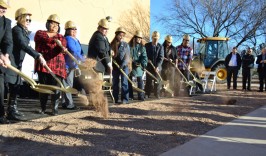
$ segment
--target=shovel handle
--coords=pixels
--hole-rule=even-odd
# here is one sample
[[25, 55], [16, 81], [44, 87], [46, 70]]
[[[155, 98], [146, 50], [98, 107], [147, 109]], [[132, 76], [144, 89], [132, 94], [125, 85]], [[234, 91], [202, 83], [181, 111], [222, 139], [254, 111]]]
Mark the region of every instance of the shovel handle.
[[[86, 69], [87, 67], [79, 63], [77, 59], [67, 50], [65, 51], [64, 51], [78, 66], [79, 68]], [[62, 49], [66, 49], [65, 48], [62, 44], [60, 40], [56, 39], [55, 40], [55, 41], [59, 47], [60, 46]]]
[[157, 71], [155, 67], [151, 61], [152, 60], [147, 61], [149, 62], [155, 71], [156, 73], [159, 77], [162, 82], [163, 80], [161, 76], [158, 71]]
[[44, 65], [44, 66], [52, 76], [59, 84], [61, 87], [62, 88], [64, 88], [64, 85], [62, 83], [53, 72], [47, 65]]
[[141, 89], [137, 88], [137, 86], [136, 88], [134, 82], [132, 82], [128, 76], [121, 68], [114, 59], [113, 62], [116, 66], [117, 66], [120, 71], [127, 79], [132, 85], [132, 87], [135, 87], [135, 89], [136, 89], [141, 92], [145, 92], [144, 93], [146, 92]]

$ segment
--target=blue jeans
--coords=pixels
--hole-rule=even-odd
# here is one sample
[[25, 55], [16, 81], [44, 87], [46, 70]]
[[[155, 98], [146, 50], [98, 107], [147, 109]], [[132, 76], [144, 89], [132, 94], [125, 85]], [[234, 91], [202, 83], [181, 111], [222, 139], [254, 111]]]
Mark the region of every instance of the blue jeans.
[[[62, 92], [63, 96], [62, 100], [62, 104], [64, 107], [71, 108], [75, 107], [74, 103], [73, 105], [73, 100], [72, 95], [73, 94], [69, 93]], [[68, 69], [67, 71], [67, 75], [66, 79], [63, 79], [64, 88], [65, 87], [67, 87], [68, 86], [72, 88], [73, 87], [74, 75], [74, 71], [76, 71], [72, 68], [73, 69]]]
[[[113, 95], [116, 103], [118, 102], [119, 92], [119, 76], [121, 76], [121, 101], [124, 102], [128, 102], [129, 98], [129, 92], [128, 81], [126, 77], [121, 73], [119, 69], [115, 68], [114, 69], [112, 73], [113, 77]], [[126, 67], [122, 70], [128, 75], [129, 72], [128, 67]]]
[[[138, 77], [135, 78], [137, 78], [137, 82], [138, 88], [142, 89], [143, 90], [144, 89], [144, 85], [143, 81], [142, 76]], [[134, 99], [133, 91], [132, 84], [129, 84], [129, 97], [133, 99]], [[138, 98], [139, 100], [144, 99], [144, 93], [142, 92], [138, 92]], [[132, 76], [130, 78], [132, 81]]]

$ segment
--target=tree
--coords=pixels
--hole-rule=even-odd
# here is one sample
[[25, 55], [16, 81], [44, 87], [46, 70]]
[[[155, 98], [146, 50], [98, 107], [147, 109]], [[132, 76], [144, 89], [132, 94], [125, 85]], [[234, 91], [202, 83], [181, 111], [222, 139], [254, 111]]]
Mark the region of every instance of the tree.
[[150, 37], [150, 10], [149, 8], [142, 5], [139, 1], [135, 1], [133, 8], [130, 10], [128, 10], [123, 13], [122, 14], [119, 19], [119, 25], [120, 25], [125, 28], [126, 31], [133, 36], [136, 30], [138, 30], [142, 31], [144, 37], [142, 38], [147, 42], [148, 42]]
[[169, 33], [177, 36], [181, 36], [185, 33], [189, 34], [195, 37], [204, 37], [211, 36], [215, 37], [219, 36], [223, 36], [231, 38], [237, 42], [237, 47], [247, 41], [252, 42], [255, 38], [260, 36], [265, 35], [266, 9], [266, 3], [262, 0], [195, 0], [190, 0], [186, 1], [177, 0], [173, 0], [171, 7], [167, 10], [170, 11], [170, 15], [164, 15], [160, 17], [157, 17], [158, 21], [170, 28]]

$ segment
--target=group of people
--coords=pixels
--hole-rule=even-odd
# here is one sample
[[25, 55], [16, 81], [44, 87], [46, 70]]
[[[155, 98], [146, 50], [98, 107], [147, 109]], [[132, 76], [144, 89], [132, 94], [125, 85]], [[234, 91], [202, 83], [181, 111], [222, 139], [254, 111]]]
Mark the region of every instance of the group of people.
[[[152, 41], [144, 45], [142, 32], [138, 29], [128, 43], [123, 40], [126, 34], [125, 28], [121, 27], [117, 28], [113, 40], [109, 42], [107, 35], [110, 23], [110, 19], [106, 18], [99, 20], [97, 29], [93, 34], [89, 42], [87, 56], [84, 56], [80, 43], [76, 36], [77, 34], [77, 25], [72, 21], [67, 21], [64, 28], [66, 32], [64, 36], [60, 34], [60, 20], [57, 14], [52, 14], [47, 18], [46, 29], [37, 31], [34, 38], [35, 44], [35, 50], [30, 46], [29, 31], [28, 29], [31, 22], [31, 16], [33, 15], [24, 8], [18, 9], [15, 14], [15, 18], [17, 25], [11, 29], [11, 21], [3, 15], [9, 6], [2, 0], [0, 0], [0, 85], [1, 89], [0, 94], [0, 124], [9, 123], [8, 119], [15, 120], [21, 120], [24, 114], [17, 110], [17, 106], [19, 89], [22, 81], [20, 76], [9, 68], [11, 65], [19, 70], [22, 70], [22, 63], [26, 53], [35, 58], [35, 70], [38, 74], [39, 83], [48, 85], [59, 86], [58, 82], [53, 78], [54, 74], [66, 86], [73, 87], [73, 82], [75, 75], [81, 75], [78, 66], [65, 52], [70, 51], [78, 61], [83, 62], [86, 57], [94, 59], [98, 62], [94, 68], [100, 79], [103, 79], [103, 75], [107, 73], [112, 74], [112, 86], [115, 103], [119, 103], [128, 104], [130, 99], [134, 99], [133, 88], [139, 88], [137, 100], [143, 101], [153, 93], [156, 98], [160, 98], [163, 92], [169, 90], [173, 91], [168, 94], [172, 97], [179, 94], [180, 86], [180, 81], [176, 81], [181, 74], [189, 80], [189, 69], [193, 54], [193, 50], [189, 45], [190, 37], [186, 33], [183, 37], [181, 45], [174, 47], [172, 44], [172, 36], [167, 35], [163, 44], [158, 43], [160, 36], [159, 31], [154, 31], [151, 36]], [[228, 89], [230, 89], [231, 77], [233, 74], [233, 89], [237, 89], [236, 77], [242, 63], [243, 71], [243, 89], [250, 90], [250, 68], [254, 61], [251, 48], [242, 59], [237, 52], [236, 46], [232, 52], [226, 57], [225, 64], [228, 73], [227, 82]], [[261, 55], [258, 56], [256, 63], [259, 64], [260, 91], [263, 91], [263, 83], [265, 83], [266, 78], [266, 49], [264, 48]], [[61, 91], [57, 90], [51, 95], [52, 111], [52, 115], [57, 115], [60, 102]], [[68, 109], [79, 109], [73, 102], [71, 93], [63, 93], [62, 107]], [[45, 114], [49, 94], [40, 93], [40, 100], [41, 108], [39, 113]], [[4, 87], [8, 83], [8, 106], [6, 116], [4, 106]], [[145, 71], [151, 74], [146, 74], [146, 81], [144, 88], [143, 75]], [[132, 84], [133, 77], [136, 79], [138, 85]], [[61, 46], [54, 40], [59, 40], [63, 46]], [[120, 83], [121, 85], [121, 96], [119, 100]], [[246, 88], [246, 81], [248, 81], [248, 85]], [[185, 87], [187, 91], [190, 89]]]
[[225, 60], [225, 64], [227, 71], [227, 89], [230, 90], [231, 88], [231, 79], [233, 75], [233, 89], [236, 90], [237, 88], [237, 79], [238, 73], [242, 65], [242, 90], [245, 91], [251, 91], [251, 77], [252, 75], [251, 70], [254, 66], [254, 63], [258, 64], [257, 73], [258, 71], [259, 81], [259, 88], [258, 92], [263, 92], [263, 87], [266, 92], [266, 47], [261, 48], [261, 54], [257, 56], [257, 59], [255, 63], [255, 58], [252, 54], [252, 49], [248, 48], [246, 53], [241, 57], [239, 53], [237, 53], [237, 47], [233, 47], [232, 51], [226, 56]]
[[[9, 123], [9, 120], [24, 120], [24, 114], [17, 109], [18, 97], [19, 90], [22, 83], [22, 79], [12, 68], [14, 67], [21, 71], [22, 67], [22, 63], [26, 53], [33, 57], [35, 60], [35, 72], [38, 73], [39, 83], [48, 85], [59, 86], [58, 82], [56, 80], [52, 75], [52, 74], [63, 83], [65, 87], [73, 87], [73, 79], [76, 71], [78, 71], [78, 66], [75, 62], [71, 60], [69, 55], [64, 54], [67, 50], [71, 52], [78, 61], [84, 61], [85, 57], [81, 48], [81, 45], [79, 41], [76, 37], [77, 31], [77, 27], [73, 21], [69, 21], [65, 23], [65, 36], [59, 34], [60, 30], [60, 20], [57, 14], [53, 14], [48, 17], [46, 24], [46, 30], [41, 30], [37, 31], [34, 38], [35, 44], [35, 50], [30, 46], [29, 29], [32, 14], [24, 8], [18, 9], [15, 13], [15, 19], [18, 23], [11, 30], [11, 21], [7, 18], [4, 15], [9, 7], [3, 0], [0, 0], [0, 67], [0, 85], [1, 89], [0, 94], [0, 124]], [[52, 115], [58, 115], [58, 108], [60, 101], [61, 92], [57, 90], [51, 95], [52, 111]], [[78, 109], [73, 102], [72, 95], [69, 93], [63, 93], [62, 107], [68, 109]], [[40, 93], [40, 100], [41, 108], [39, 113], [43, 114], [46, 113], [46, 107], [49, 94]], [[5, 112], [4, 105], [4, 90], [6, 83], [8, 87], [7, 113]], [[55, 41], [59, 40], [63, 46], [63, 48]]]
[[[99, 74], [99, 78], [103, 78], [103, 73], [108, 73], [112, 75], [112, 86], [115, 103], [120, 104], [120, 103], [127, 104], [130, 99], [135, 99], [133, 92], [134, 88], [137, 88], [143, 91], [138, 91], [138, 95], [137, 100], [143, 101], [153, 93], [156, 98], [160, 98], [162, 91], [164, 91], [163, 82], [167, 80], [169, 88], [173, 91], [170, 95], [178, 94], [179, 88], [175, 79], [177, 75], [175, 69], [179, 68], [184, 75], [188, 75], [187, 73], [192, 59], [193, 53], [192, 49], [189, 45], [190, 38], [189, 35], [184, 35], [182, 44], [176, 48], [172, 44], [172, 36], [166, 36], [163, 44], [158, 43], [160, 36], [159, 31], [154, 31], [152, 34], [152, 41], [145, 44], [143, 42], [143, 33], [138, 29], [130, 40], [128, 44], [124, 39], [126, 32], [124, 28], [120, 27], [116, 29], [114, 38], [110, 44], [107, 37], [106, 37], [109, 27], [110, 22], [106, 19], [101, 19], [98, 24], [98, 28], [90, 40], [89, 44], [88, 57], [97, 60], [97, 63], [94, 69]], [[143, 75], [144, 71], [148, 72], [152, 75], [146, 74], [146, 79], [145, 86], [144, 88]], [[138, 85], [132, 84], [133, 77], [136, 79]], [[121, 84], [121, 96], [119, 99], [119, 92], [120, 88], [119, 84]], [[182, 59], [182, 62], [179, 62], [178, 59]]]

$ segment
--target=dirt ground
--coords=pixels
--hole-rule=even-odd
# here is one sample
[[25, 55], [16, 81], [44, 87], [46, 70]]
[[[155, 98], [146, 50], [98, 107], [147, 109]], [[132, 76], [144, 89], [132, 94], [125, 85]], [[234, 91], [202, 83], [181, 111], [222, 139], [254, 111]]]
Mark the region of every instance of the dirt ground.
[[[108, 119], [103, 119], [100, 113], [93, 110], [82, 110], [77, 112], [37, 119], [29, 121], [6, 125], [0, 125], [0, 155], [97, 155], [101, 156], [108, 155], [129, 155], [133, 156], [138, 155], [158, 155], [176, 146], [183, 144], [188, 141], [211, 130], [253, 110], [265, 104], [265, 93], [259, 93], [255, 91], [249, 92], [244, 92], [240, 90], [233, 90], [227, 91], [223, 85], [219, 85], [216, 93], [210, 94], [200, 94], [190, 97], [166, 98], [155, 100], [140, 102], [124, 105], [114, 105], [110, 106], [110, 113]], [[228, 105], [226, 102], [231, 99], [237, 99], [236, 103]]]

